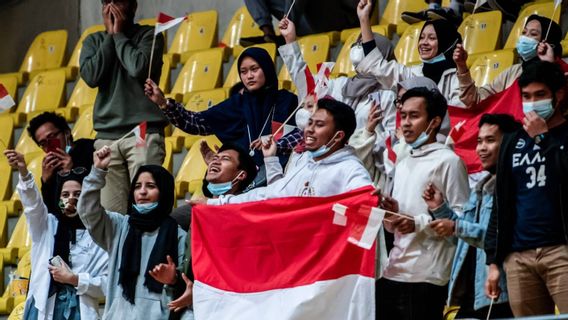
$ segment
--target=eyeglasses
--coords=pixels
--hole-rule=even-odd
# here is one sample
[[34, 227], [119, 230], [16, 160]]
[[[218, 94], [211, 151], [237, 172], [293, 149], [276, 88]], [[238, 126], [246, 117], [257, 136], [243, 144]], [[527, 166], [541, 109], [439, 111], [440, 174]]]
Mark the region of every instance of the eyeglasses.
[[61, 177], [66, 177], [68, 176], [72, 173], [77, 175], [81, 175], [85, 173], [87, 170], [86, 168], [82, 167], [77, 167], [67, 171], [59, 171], [58, 174]]
[[38, 146], [43, 149], [45, 149], [47, 146], [49, 138], [50, 139], [52, 139], [58, 136], [63, 131], [59, 130], [49, 134], [46, 138], [47, 139], [41, 140], [43, 141], [38, 142]]

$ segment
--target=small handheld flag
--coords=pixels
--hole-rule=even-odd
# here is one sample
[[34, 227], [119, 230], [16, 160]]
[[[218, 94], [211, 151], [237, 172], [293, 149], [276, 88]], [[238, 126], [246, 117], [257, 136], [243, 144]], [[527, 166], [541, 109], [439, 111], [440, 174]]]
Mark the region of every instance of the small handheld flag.
[[148, 78], [150, 78], [151, 74], [153, 59], [155, 46], [156, 36], [161, 33], [173, 27], [187, 19], [187, 16], [176, 18], [170, 16], [160, 12], [158, 15], [155, 27], [154, 37], [153, 38], [150, 56], [149, 69], [148, 74]]
[[15, 105], [15, 102], [6, 89], [1, 83], [0, 85], [0, 112], [2, 112], [10, 108]]

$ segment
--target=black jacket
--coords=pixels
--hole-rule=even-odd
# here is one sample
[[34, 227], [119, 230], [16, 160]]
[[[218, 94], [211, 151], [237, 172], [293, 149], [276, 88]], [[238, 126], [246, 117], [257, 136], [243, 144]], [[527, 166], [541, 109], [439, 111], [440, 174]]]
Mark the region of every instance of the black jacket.
[[[494, 264], [501, 265], [512, 249], [514, 221], [516, 216], [515, 189], [511, 185], [513, 179], [511, 160], [516, 144], [522, 131], [518, 131], [504, 136], [502, 142], [497, 166], [496, 199], [494, 209], [487, 230], [485, 242], [485, 249], [487, 257], [487, 264]], [[553, 165], [559, 183], [557, 188], [560, 188], [559, 206], [561, 213], [565, 238], [568, 244], [568, 121], [563, 124], [550, 130], [538, 144], [541, 148], [543, 156], [549, 159], [546, 165]]]

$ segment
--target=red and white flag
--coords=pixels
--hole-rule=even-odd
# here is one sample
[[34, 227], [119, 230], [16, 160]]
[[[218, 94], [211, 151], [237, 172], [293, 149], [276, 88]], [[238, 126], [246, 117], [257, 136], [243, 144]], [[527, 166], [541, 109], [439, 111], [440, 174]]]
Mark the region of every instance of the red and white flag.
[[316, 76], [316, 82], [315, 86], [314, 91], [316, 97], [316, 101], [328, 95], [329, 91], [329, 83], [330, 79], [329, 78], [332, 70], [335, 64], [334, 62], [325, 62], [318, 65], [318, 73]]
[[453, 148], [453, 147], [458, 140], [459, 142], [459, 140], [465, 131], [464, 129], [464, 125], [466, 122], [466, 120], [462, 120], [456, 124], [450, 131], [447, 138], [446, 137], [445, 145]]
[[175, 18], [160, 12], [157, 18], [157, 22], [155, 26], [155, 35], [156, 35], [169, 29], [173, 27], [187, 19], [187, 16], [186, 16]]
[[298, 96], [301, 102], [305, 100], [308, 96], [314, 92], [315, 88], [315, 80], [313, 74], [306, 63], [303, 73], [295, 79], [296, 83], [295, 83], [297, 88]]
[[[196, 319], [272, 319], [309, 319], [366, 320], [375, 318], [375, 243], [367, 250], [351, 242], [368, 242], [369, 237], [364, 236], [366, 227], [377, 223], [369, 223], [370, 207], [377, 205], [377, 197], [370, 194], [375, 189], [370, 186], [332, 197], [292, 197], [224, 206], [195, 206], [192, 211], [192, 239], [193, 271], [195, 276], [193, 306]], [[333, 206], [338, 203], [345, 207], [343, 224], [334, 223], [335, 217]]]
[[133, 132], [136, 138], [136, 147], [146, 147], [146, 138], [147, 122], [145, 121], [136, 126], [133, 130]]
[[2, 112], [14, 106], [15, 105], [15, 101], [13, 99], [9, 94], [6, 88], [1, 84], [0, 85], [0, 112]]
[[483, 171], [481, 163], [476, 153], [477, 138], [479, 130], [478, 125], [482, 115], [488, 113], [492, 114], [499, 113], [511, 114], [517, 121], [522, 121], [524, 114], [522, 108], [522, 99], [517, 80], [509, 88], [499, 93], [495, 94], [480, 102], [473, 109], [466, 109], [458, 107], [448, 106], [448, 112], [452, 128], [464, 120], [465, 122], [461, 127], [461, 136], [458, 140], [454, 139], [454, 150], [462, 159], [465, 163], [470, 174]]
[[[287, 135], [297, 128], [295, 126], [287, 124], [283, 124], [279, 122], [275, 121], [272, 121], [272, 130], [274, 142], [280, 140], [283, 136]], [[283, 125], [283, 129], [279, 130], [282, 125]], [[278, 131], [278, 133], [274, 134], [274, 133]]]

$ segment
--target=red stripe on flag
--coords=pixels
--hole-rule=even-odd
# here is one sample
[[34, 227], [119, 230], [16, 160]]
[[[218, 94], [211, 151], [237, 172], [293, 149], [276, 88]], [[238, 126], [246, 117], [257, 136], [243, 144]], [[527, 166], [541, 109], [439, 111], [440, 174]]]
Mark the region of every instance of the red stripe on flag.
[[195, 206], [192, 211], [192, 242], [193, 268], [195, 279], [218, 289], [234, 292], [248, 293], [295, 287], [338, 278], [352, 273], [374, 278], [375, 264], [375, 249], [366, 250], [346, 241], [356, 224], [351, 216], [347, 216], [347, 227], [332, 224], [334, 213], [332, 209], [333, 204], [340, 203], [356, 213], [362, 205], [373, 206], [377, 204], [377, 197], [370, 194], [375, 188], [368, 186], [344, 194], [331, 197], [293, 197], [223, 206]]
[[0, 98], [2, 98], [9, 95], [9, 94], [6, 88], [0, 83]]
[[279, 140], [283, 137], [284, 133], [284, 128], [281, 130], [275, 135], [274, 134], [282, 125], [282, 123], [276, 121], [272, 121], [271, 133], [272, 131], [274, 141], [278, 141]]
[[397, 159], [397, 155], [396, 154], [392, 148], [392, 137], [390, 136], [389, 135], [385, 141], [385, 142], [387, 150], [388, 159], [394, 164], [395, 164]]
[[522, 109], [522, 99], [518, 81], [515, 81], [509, 88], [486, 99], [480, 102], [473, 109], [466, 109], [449, 106], [448, 111], [450, 118], [451, 126], [455, 127], [457, 123], [464, 120], [467, 122], [462, 126], [463, 134], [458, 141], [455, 141], [455, 151], [467, 165], [468, 173], [473, 173], [482, 171], [483, 169], [475, 150], [477, 145], [478, 125], [483, 114], [488, 113], [492, 114], [499, 113], [509, 114], [519, 121], [523, 119], [524, 115]]
[[311, 94], [314, 92], [315, 88], [315, 81], [313, 76], [308, 66], [306, 64], [306, 69], [305, 67], [304, 71], [306, 82], [306, 89], [307, 95]]
[[166, 23], [174, 19], [176, 19], [175, 18], [165, 14], [161, 12], [160, 12], [157, 18], [157, 23], [161, 24]]

